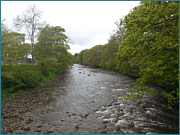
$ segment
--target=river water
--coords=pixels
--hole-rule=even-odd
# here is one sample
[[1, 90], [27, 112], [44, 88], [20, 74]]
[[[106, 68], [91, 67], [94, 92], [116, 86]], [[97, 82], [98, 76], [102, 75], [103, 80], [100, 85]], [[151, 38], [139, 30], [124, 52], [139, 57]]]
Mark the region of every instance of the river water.
[[[125, 86], [135, 81], [135, 80], [127, 76], [114, 72], [106, 70], [96, 68], [92, 68], [82, 65], [74, 64], [71, 69], [65, 72], [61, 77], [55, 84], [45, 88], [41, 92], [37, 93], [41, 96], [50, 98], [52, 99], [47, 102], [43, 102], [39, 105], [35, 107], [29, 114], [33, 120], [32, 122], [27, 124], [32, 129], [25, 132], [27, 133], [36, 134], [38, 133], [43, 134], [47, 133], [58, 134], [179, 134], [179, 109], [170, 110], [162, 107], [164, 100], [163, 96], [156, 96], [156, 97], [149, 95], [145, 96], [146, 103], [141, 103], [139, 99], [132, 101], [127, 100], [123, 100], [119, 95], [129, 95], [128, 90]], [[150, 88], [154, 88], [157, 92], [162, 93], [162, 88], [155, 86], [149, 86]]]

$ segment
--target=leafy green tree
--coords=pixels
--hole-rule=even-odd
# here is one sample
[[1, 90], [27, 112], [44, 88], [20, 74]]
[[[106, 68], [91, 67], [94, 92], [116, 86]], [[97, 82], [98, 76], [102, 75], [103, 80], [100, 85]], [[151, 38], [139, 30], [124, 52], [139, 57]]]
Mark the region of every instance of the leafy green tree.
[[84, 65], [88, 65], [88, 61], [89, 49], [85, 49], [84, 51], [83, 49], [82, 60], [82, 64]]
[[78, 62], [79, 64], [83, 64], [82, 60], [83, 58], [83, 51], [85, 50], [82, 50], [78, 55]]
[[103, 52], [100, 56], [101, 60], [100, 65], [102, 68], [110, 69], [111, 70], [115, 70], [116, 64], [116, 58], [115, 53], [117, 53], [118, 49], [118, 47], [115, 42], [111, 42], [107, 44], [102, 46], [102, 51], [103, 49], [102, 53]]
[[88, 65], [96, 67], [100, 67], [100, 63], [101, 59], [100, 55], [103, 53], [102, 46], [103, 45], [97, 45], [93, 47], [89, 50], [88, 59]]
[[135, 94], [129, 95], [129, 99], [133, 99], [139, 97], [143, 97], [142, 93], [147, 94], [153, 93], [154, 95], [158, 94], [153, 90], [150, 90], [143, 86], [147, 82], [152, 82], [161, 86], [169, 90], [169, 93], [163, 92], [164, 96], [167, 97], [168, 101], [167, 107], [172, 108], [173, 105], [176, 104], [179, 98], [179, 1], [143, 1], [140, 5], [134, 8], [121, 22], [125, 27], [126, 30], [124, 36], [122, 44], [119, 46], [119, 50], [117, 54], [118, 66], [121, 60], [126, 58], [131, 59], [134, 66], [138, 66], [140, 71], [139, 74], [140, 78], [136, 82], [132, 84], [138, 91], [130, 91]]
[[53, 48], [53, 46], [51, 42], [52, 33], [51, 32], [49, 26], [44, 27], [46, 28], [41, 29], [41, 31], [39, 35], [38, 40], [39, 41], [36, 45], [35, 43], [35, 59], [38, 60], [38, 64], [42, 65], [41, 66], [41, 69], [44, 74], [45, 72], [44, 66], [52, 61], [54, 62], [55, 60], [54, 61], [53, 56], [55, 52]]
[[88, 63], [89, 53], [89, 49], [84, 49], [86, 50], [83, 50], [79, 53], [78, 58], [78, 63], [85, 65], [90, 65]]
[[26, 35], [15, 32], [12, 32], [10, 29], [9, 30], [5, 24], [1, 23], [1, 60], [2, 64], [5, 63], [3, 64], [8, 64], [13, 65], [11, 64], [16, 63], [20, 60], [21, 56], [21, 53], [23, 49], [25, 50], [24, 51], [28, 52], [28, 50], [24, 49], [26, 48], [22, 48], [23, 45], [25, 40], [25, 36]]
[[[38, 39], [39, 42], [35, 45], [35, 56], [38, 61], [38, 65], [41, 65], [42, 72], [44, 73], [51, 70], [54, 72], [58, 72], [59, 70], [63, 70], [68, 68], [68, 66], [72, 64], [73, 60], [73, 57], [67, 50], [70, 48], [66, 41], [67, 41], [68, 37], [64, 34], [65, 30], [65, 29], [59, 26], [53, 27], [54, 26], [50, 27], [48, 24], [47, 26], [41, 29], [40, 32]], [[45, 70], [46, 67], [46, 72]]]

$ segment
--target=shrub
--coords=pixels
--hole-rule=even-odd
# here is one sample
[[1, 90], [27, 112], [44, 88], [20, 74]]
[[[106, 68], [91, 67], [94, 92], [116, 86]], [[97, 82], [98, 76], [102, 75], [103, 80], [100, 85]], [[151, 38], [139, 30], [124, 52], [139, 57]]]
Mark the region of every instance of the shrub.
[[36, 67], [32, 67], [31, 65], [16, 65], [10, 66], [6, 65], [2, 65], [1, 83], [2, 87], [2, 91], [5, 92], [15, 92], [21, 90], [19, 89], [27, 88], [31, 88], [36, 86], [41, 82], [42, 78], [42, 74], [40, 70]]

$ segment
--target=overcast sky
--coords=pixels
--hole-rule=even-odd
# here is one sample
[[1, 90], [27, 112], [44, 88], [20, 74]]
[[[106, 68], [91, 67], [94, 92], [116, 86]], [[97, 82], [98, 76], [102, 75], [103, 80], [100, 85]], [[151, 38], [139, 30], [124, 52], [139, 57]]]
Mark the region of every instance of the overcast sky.
[[43, 11], [42, 21], [46, 21], [51, 26], [60, 26], [66, 29], [66, 35], [71, 38], [72, 42], [68, 45], [70, 45], [71, 50], [69, 50], [72, 54], [77, 53], [84, 49], [88, 49], [96, 45], [102, 44], [102, 45], [107, 43], [111, 33], [113, 33], [113, 30], [116, 29], [116, 25], [114, 23], [129, 13], [131, 9], [132, 9], [140, 3], [140, 1], [1, 1], [1, 20], [6, 18], [5, 24], [10, 28], [15, 31], [13, 27], [13, 18], [20, 14], [27, 9], [28, 5], [35, 3], [39, 9]]

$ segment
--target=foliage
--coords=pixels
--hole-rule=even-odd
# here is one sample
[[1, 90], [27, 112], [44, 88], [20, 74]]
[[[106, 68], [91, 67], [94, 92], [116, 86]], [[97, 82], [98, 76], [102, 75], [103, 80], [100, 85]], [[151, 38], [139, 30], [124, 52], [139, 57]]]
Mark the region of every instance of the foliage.
[[87, 60], [88, 65], [96, 67], [100, 67], [100, 63], [101, 59], [100, 55], [103, 53], [102, 50], [102, 45], [97, 45], [93, 47], [89, 50], [88, 58], [88, 62]]
[[25, 65], [15, 65], [11, 66], [7, 65], [2, 65], [1, 80], [1, 97], [3, 101], [6, 100], [14, 98], [23, 94], [23, 91], [28, 90], [35, 87], [44, 86], [47, 82], [51, 82], [56, 76], [64, 72], [62, 71], [60, 71], [56, 73], [50, 72], [49, 71], [47, 75], [43, 75], [41, 71], [37, 66]]
[[[35, 87], [43, 82], [47, 82], [49, 81], [58, 74], [61, 73], [71, 65], [72, 65], [73, 61], [81, 64], [113, 70], [130, 76], [139, 77], [136, 82], [129, 85], [128, 87], [136, 88], [130, 90], [131, 95], [123, 98], [133, 100], [137, 98], [142, 98], [146, 94], [151, 94], [155, 95], [158, 93], [155, 90], [146, 88], [145, 83], [153, 83], [165, 88], [168, 92], [161, 93], [167, 98], [168, 102], [164, 107], [172, 108], [176, 104], [178, 103], [179, 97], [179, 1], [142, 1], [139, 6], [135, 7], [131, 12], [118, 22], [115, 22], [117, 29], [110, 37], [107, 44], [103, 45], [97, 45], [89, 49], [83, 50], [78, 54], [73, 55], [68, 52], [69, 47], [68, 42], [69, 38], [65, 34], [65, 29], [59, 26], [55, 26], [55, 27], [47, 25], [42, 28], [38, 27], [42, 25], [39, 22], [42, 12], [36, 9], [38, 8], [34, 4], [26, 10], [21, 16], [17, 16], [14, 23], [17, 28], [23, 27], [27, 29], [31, 41], [31, 45], [24, 42], [26, 35], [11, 31], [1, 20], [1, 60], [2, 64], [10, 64], [8, 65], [2, 65], [1, 75], [2, 83], [2, 92], [9, 93], [20, 91], [25, 88]], [[34, 54], [37, 61], [37, 67], [32, 67], [28, 65], [13, 65], [27, 57], [30, 52], [32, 55], [32, 62], [34, 65]], [[35, 34], [39, 30], [38, 41], [34, 46], [34, 40]], [[146, 102], [143, 98], [141, 102]]]
[[116, 60], [115, 53], [117, 53], [118, 49], [118, 45], [114, 42], [109, 42], [109, 43], [103, 46], [102, 48], [103, 52], [102, 50], [103, 53], [100, 55], [101, 60], [100, 63], [100, 67], [112, 70], [115, 70], [116, 65], [116, 61], [114, 60]]
[[78, 63], [78, 55], [80, 54], [76, 53], [74, 55], [74, 63]]
[[24, 43], [25, 41], [25, 36], [26, 35], [15, 32], [13, 32], [4, 25], [6, 24], [1, 23], [1, 55], [1, 62], [5, 64], [10, 64], [8, 65], [16, 64], [21, 61], [22, 63], [23, 58], [27, 58], [27, 54], [30, 53], [30, 49], [31, 49], [29, 44], [28, 43]]
[[15, 65], [11, 66], [7, 65], [2, 65], [1, 68], [2, 72], [1, 77], [1, 87], [3, 92], [15, 92], [25, 88], [31, 88], [37, 86], [42, 80], [42, 74], [40, 70], [36, 67], [33, 67], [29, 65]]
[[82, 50], [78, 55], [78, 62], [79, 64], [83, 64], [83, 60], [82, 62], [83, 58], [83, 54], [84, 50]]
[[129, 99], [133, 100], [136, 98], [142, 98], [141, 102], [146, 102], [143, 98], [143, 94], [150, 94], [157, 95], [156, 91], [152, 89], [151, 90], [144, 86], [147, 83], [153, 83], [158, 85], [169, 91], [161, 93], [166, 97], [168, 101], [167, 105], [163, 105], [166, 107], [171, 108], [178, 102], [179, 98], [179, 1], [142, 1], [140, 5], [134, 8], [124, 19], [120, 19], [120, 22], [116, 22], [117, 30], [111, 36], [106, 45], [97, 45], [93, 47], [89, 50], [83, 50], [79, 53], [78, 58], [79, 63], [86, 64], [91, 66], [104, 68], [117, 71], [124, 74], [132, 76], [138, 78], [136, 82], [128, 86], [135, 88], [129, 91], [131, 95], [127, 97], [124, 96], [125, 99]]
[[22, 64], [24, 59], [28, 60], [28, 55], [30, 54], [31, 50], [31, 45], [28, 43], [22, 43], [24, 44], [20, 44], [20, 52], [19, 52], [21, 56], [21, 64]]
[[15, 32], [13, 32], [7, 28], [3, 21], [1, 23], [1, 56], [2, 60], [1, 65], [2, 63], [1, 70], [1, 82], [2, 98], [4, 99], [11, 98], [23, 93], [24, 90], [38, 86], [44, 86], [44, 83], [51, 81], [53, 78], [62, 73], [72, 65], [74, 58], [72, 54], [68, 52], [69, 46], [67, 43], [68, 37], [64, 33], [65, 29], [59, 26], [53, 27], [47, 26], [44, 28], [38, 29], [40, 30], [40, 34], [38, 38], [38, 41], [35, 47], [35, 54], [37, 62], [36, 66], [22, 65], [24, 60], [30, 60], [26, 57], [31, 53], [31, 45], [27, 43], [24, 43], [25, 39], [25, 35]]
[[59, 26], [54, 27], [50, 27], [48, 24], [46, 27], [42, 28], [39, 36], [38, 39], [39, 42], [35, 45], [35, 57], [38, 61], [37, 65], [40, 65], [42, 70], [43, 74], [47, 74], [49, 71], [53, 72], [57, 72], [60, 70], [64, 70], [68, 68], [70, 64], [71, 65], [72, 65], [73, 59], [73, 57], [67, 50], [70, 48], [66, 41], [69, 38], [64, 34], [65, 30], [65, 29]]
[[119, 46], [119, 50], [117, 54], [117, 63], [119, 67], [123, 59], [131, 59], [132, 63], [132, 66], [136, 66], [139, 67], [139, 74], [140, 78], [138, 78], [136, 83], [133, 84], [136, 89], [140, 92], [146, 93], [148, 94], [152, 93], [157, 94], [149, 90], [144, 87], [144, 84], [148, 82], [152, 82], [168, 89], [170, 93], [162, 92], [168, 99], [168, 103], [167, 107], [171, 108], [175, 104], [179, 98], [179, 88], [178, 90], [179, 84], [179, 59], [178, 61], [179, 55], [179, 2], [175, 1], [176, 2], [170, 1], [143, 1], [139, 6], [134, 8], [132, 12], [125, 16], [124, 20], [121, 21], [121, 25], [124, 25], [126, 30], [125, 33], [123, 43]]

